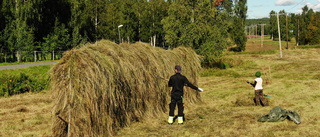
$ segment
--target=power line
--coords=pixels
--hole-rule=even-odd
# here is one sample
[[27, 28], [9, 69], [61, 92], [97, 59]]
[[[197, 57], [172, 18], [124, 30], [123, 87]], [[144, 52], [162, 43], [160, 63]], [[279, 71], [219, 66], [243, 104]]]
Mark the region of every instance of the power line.
[[304, 0], [294, 6], [288, 10], [286, 11], [290, 11], [291, 10], [305, 1], [307, 0]]

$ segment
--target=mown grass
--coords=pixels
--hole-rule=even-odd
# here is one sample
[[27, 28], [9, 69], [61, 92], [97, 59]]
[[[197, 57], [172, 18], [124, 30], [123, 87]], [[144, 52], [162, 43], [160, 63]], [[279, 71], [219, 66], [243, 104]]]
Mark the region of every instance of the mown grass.
[[[168, 113], [161, 113], [158, 117], [148, 116], [142, 120], [117, 131], [116, 136], [122, 137], [141, 136], [173, 136], [200, 137], [223, 136], [263, 136], [267, 137], [276, 136], [320, 136], [320, 120], [319, 116], [320, 98], [319, 91], [320, 85], [319, 81], [320, 53], [320, 49], [302, 49], [292, 48], [288, 50], [283, 49], [283, 58], [280, 58], [277, 50], [269, 48], [277, 52], [273, 54], [226, 54], [226, 58], [237, 60], [241, 63], [227, 69], [204, 69], [200, 73], [201, 77], [198, 85], [205, 90], [201, 94], [203, 102], [194, 105], [186, 104], [185, 110], [186, 120], [184, 125], [178, 125], [176, 121], [172, 126], [167, 124]], [[52, 122], [51, 110], [53, 105], [50, 96], [51, 92], [41, 92], [36, 94], [30, 93], [20, 95], [16, 95], [9, 98], [0, 98], [0, 136], [52, 136], [51, 126]], [[264, 93], [271, 96], [269, 107], [254, 106], [252, 99], [254, 95], [253, 87], [245, 83], [245, 80], [253, 81], [255, 71], [261, 71], [264, 75], [266, 72], [269, 79], [269, 66], [271, 71], [272, 83], [268, 84], [264, 83]], [[276, 106], [289, 110], [294, 110], [300, 115], [302, 123], [297, 126], [293, 121], [285, 120], [281, 122], [270, 122], [262, 123], [257, 121], [259, 117], [268, 114], [271, 109]], [[266, 74], [261, 77], [266, 80]]]
[[[230, 54], [226, 57], [243, 61], [240, 65], [225, 69], [205, 69], [200, 73], [201, 77], [199, 85], [206, 91], [202, 93], [203, 103], [190, 106], [186, 104], [185, 112], [186, 116], [186, 120], [184, 125], [180, 126], [176, 123], [173, 125], [167, 125], [166, 121], [169, 114], [164, 114], [159, 118], [147, 118], [143, 121], [122, 129], [118, 132], [118, 136], [132, 136], [136, 135], [147, 136], [221, 136], [317, 136], [320, 134], [319, 119], [316, 115], [320, 112], [318, 109], [320, 101], [319, 90], [319, 78], [320, 56], [320, 49], [314, 49], [304, 50], [295, 48], [287, 50], [283, 48], [283, 58], [279, 58], [279, 52], [275, 49], [276, 53], [260, 54], [255, 53], [241, 54]], [[254, 94], [254, 88], [245, 83], [245, 80], [253, 81], [255, 72], [260, 71], [268, 74], [262, 76], [263, 80], [269, 78], [269, 66], [271, 72], [272, 80], [272, 84], [268, 84], [264, 83], [264, 93], [271, 96], [269, 107], [254, 106], [253, 100]], [[286, 120], [281, 122], [265, 123], [257, 122], [258, 118], [269, 113], [274, 106], [279, 106], [285, 109], [297, 111], [301, 118], [302, 122], [299, 126], [292, 121]]]
[[0, 136], [6, 136], [10, 137], [21, 136], [52, 136], [51, 125], [51, 121], [52, 117], [51, 115], [52, 103], [51, 95], [47, 91], [43, 91], [39, 93], [28, 93], [17, 95], [7, 98], [0, 97]]

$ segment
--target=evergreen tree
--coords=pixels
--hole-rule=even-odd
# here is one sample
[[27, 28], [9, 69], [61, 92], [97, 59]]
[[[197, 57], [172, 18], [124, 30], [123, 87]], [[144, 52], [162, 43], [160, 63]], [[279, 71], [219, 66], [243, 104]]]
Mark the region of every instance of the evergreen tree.
[[280, 14], [279, 17], [280, 31], [281, 39], [282, 41], [286, 41], [287, 37], [286, 39], [286, 12], [283, 10], [282, 10], [278, 13]]
[[81, 16], [81, 24], [80, 28], [81, 28], [80, 33], [84, 36], [90, 41], [88, 42], [94, 42], [102, 38], [103, 32], [104, 32], [103, 28], [99, 28], [101, 27], [100, 23], [103, 24], [105, 20], [102, 17], [103, 15], [106, 11], [106, 1], [104, 0], [88, 0], [86, 1], [79, 1], [80, 4], [83, 4], [83, 13], [79, 16]]
[[307, 38], [309, 42], [310, 40], [310, 44], [320, 44], [320, 12], [316, 12], [312, 17], [309, 26], [308, 24], [308, 29]]
[[134, 42], [139, 39], [138, 36], [138, 21], [137, 23], [138, 18], [133, 8], [135, 2], [131, 0], [123, 0], [122, 4], [121, 5], [121, 13], [120, 24], [124, 25], [123, 26], [120, 30], [121, 38], [125, 41], [130, 42]]
[[102, 30], [104, 30], [103, 35], [102, 33], [103, 38], [111, 40], [115, 42], [119, 42], [118, 27], [118, 26], [122, 24], [120, 24], [120, 19], [121, 11], [120, 7], [122, 3], [121, 2], [123, 1], [119, 0], [109, 0], [106, 4], [107, 9], [106, 10], [106, 14], [102, 17], [104, 21], [101, 25], [101, 27], [105, 28]]
[[270, 33], [269, 33], [272, 40], [275, 40], [275, 38], [278, 38], [278, 30], [277, 21], [277, 17], [276, 13], [277, 14], [276, 12], [272, 10], [269, 15], [270, 17]]
[[168, 15], [162, 22], [166, 33], [166, 42], [170, 47], [185, 46], [194, 48], [198, 54], [205, 56], [205, 64], [208, 65], [212, 64], [217, 61], [218, 61], [226, 47], [226, 39], [224, 39], [228, 36], [227, 29], [227, 25], [226, 21], [228, 13], [226, 12], [218, 12], [216, 8], [212, 6], [210, 1], [206, 0], [196, 0], [187, 2], [182, 0], [177, 2], [172, 2], [169, 8]]
[[246, 43], [247, 39], [245, 33], [245, 23], [247, 11], [247, 0], [235, 0], [234, 12], [233, 21], [231, 32], [231, 37], [234, 42], [237, 46], [237, 47], [232, 50], [236, 51], [244, 51], [246, 46]]
[[309, 43], [308, 38], [307, 40], [308, 26], [310, 24], [311, 18], [314, 13], [312, 9], [310, 9], [306, 6], [302, 8], [303, 11], [301, 15], [301, 19], [299, 27], [299, 42], [301, 45], [305, 45]]
[[87, 40], [86, 39], [81, 32], [82, 29], [81, 26], [83, 22], [81, 19], [82, 14], [83, 14], [82, 10], [83, 10], [85, 5], [83, 0], [70, 0], [70, 6], [71, 18], [69, 24], [70, 28], [72, 33], [71, 34], [72, 39], [70, 47], [75, 47], [82, 44], [86, 43]]
[[58, 20], [59, 19], [56, 19], [55, 24], [54, 30], [52, 33], [48, 34], [48, 36], [44, 38], [45, 43], [44, 41], [42, 48], [43, 51], [51, 52], [54, 51], [62, 51], [67, 50], [71, 48], [70, 37], [69, 32], [68, 34], [68, 29], [66, 28], [64, 24], [60, 24]]
[[[148, 2], [146, 2], [146, 4], [142, 13], [141, 22], [141, 29], [139, 35], [142, 41], [146, 42], [150, 42], [151, 40], [151, 44], [154, 46], [158, 45], [159, 47], [161, 43], [161, 45], [164, 46], [164, 32], [163, 27], [161, 23], [161, 20], [165, 18], [167, 15], [167, 11], [168, 3], [163, 0], [151, 0]], [[140, 7], [142, 6], [138, 5], [136, 6]]]

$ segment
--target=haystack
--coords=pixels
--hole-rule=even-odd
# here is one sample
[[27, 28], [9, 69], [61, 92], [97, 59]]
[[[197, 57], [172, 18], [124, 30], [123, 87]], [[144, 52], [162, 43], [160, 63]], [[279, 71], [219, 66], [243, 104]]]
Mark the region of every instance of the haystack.
[[[103, 40], [99, 41], [97, 45], [93, 44], [88, 44], [80, 48], [68, 51], [60, 61], [53, 67], [52, 80], [52, 87], [54, 100], [53, 121], [53, 132], [54, 136], [112, 136], [115, 130], [134, 122], [142, 120], [146, 117], [154, 117], [167, 111], [171, 89], [167, 86], [168, 82], [163, 79], [167, 79], [174, 74], [174, 65], [182, 65], [183, 75], [187, 76], [190, 82], [197, 85], [198, 73], [201, 68], [199, 57], [192, 49], [182, 47], [171, 50], [166, 50], [148, 45], [144, 43], [128, 44], [124, 44], [118, 45], [112, 42]], [[185, 100], [188, 104], [200, 101], [200, 97], [199, 93], [189, 88], [185, 88]]]

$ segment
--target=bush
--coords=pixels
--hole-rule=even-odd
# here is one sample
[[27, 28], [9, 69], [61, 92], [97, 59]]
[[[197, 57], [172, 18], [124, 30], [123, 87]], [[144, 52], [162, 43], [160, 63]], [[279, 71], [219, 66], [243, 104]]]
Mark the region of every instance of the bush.
[[217, 61], [210, 64], [207, 67], [213, 68], [226, 69], [241, 65], [244, 62], [240, 59], [225, 58], [221, 58], [221, 59]]
[[228, 70], [223, 70], [208, 68], [209, 69], [204, 69], [199, 73], [201, 77], [216, 76], [230, 76], [236, 78], [240, 77], [240, 74], [234, 71], [227, 69]]
[[3, 96], [8, 97], [17, 94], [19, 94], [27, 92], [34, 92], [43, 90], [48, 89], [49, 78], [47, 74], [47, 73], [50, 68], [50, 66], [40, 66], [38, 67], [32, 67], [24, 69], [14, 70], [10, 70], [2, 71], [0, 77], [1, 84], [0, 85], [0, 96]]

